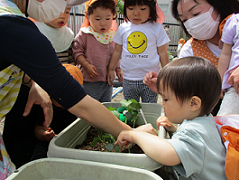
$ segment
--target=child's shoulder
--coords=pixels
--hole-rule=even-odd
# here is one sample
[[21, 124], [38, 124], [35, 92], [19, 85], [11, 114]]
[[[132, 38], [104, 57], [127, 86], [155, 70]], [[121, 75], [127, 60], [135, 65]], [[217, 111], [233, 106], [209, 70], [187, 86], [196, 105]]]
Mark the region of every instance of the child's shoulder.
[[194, 118], [193, 120], [184, 120], [182, 124], [178, 127], [184, 128], [182, 129], [187, 129], [191, 130], [196, 129], [194, 130], [199, 130], [200, 128], [205, 130], [206, 125], [208, 127], [217, 126], [215, 126], [215, 122], [213, 117], [211, 114], [207, 116], [208, 115], [206, 115]]
[[235, 14], [233, 14], [229, 17], [227, 18], [229, 19], [226, 19], [225, 27], [226, 27], [232, 24], [236, 24], [235, 25], [239, 23], [239, 13]]

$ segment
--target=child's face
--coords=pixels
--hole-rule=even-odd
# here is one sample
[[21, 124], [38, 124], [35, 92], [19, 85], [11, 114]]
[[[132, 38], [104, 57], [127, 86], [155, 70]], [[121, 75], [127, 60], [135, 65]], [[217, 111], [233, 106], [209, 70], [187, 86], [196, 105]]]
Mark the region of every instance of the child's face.
[[145, 5], [137, 5], [135, 6], [130, 6], [126, 8], [126, 12], [128, 19], [134, 24], [138, 24], [136, 25], [144, 23], [149, 19], [150, 14], [150, 10], [149, 6]]
[[102, 34], [103, 34], [110, 30], [111, 26], [112, 26], [113, 18], [113, 14], [111, 10], [109, 9], [105, 9], [101, 7], [97, 7], [97, 8], [93, 10], [93, 14], [90, 14], [88, 18], [89, 18], [90, 24], [91, 26], [97, 33]]
[[[187, 120], [190, 114], [190, 99], [188, 100], [186, 100], [182, 103], [178, 101], [176, 97], [174, 92], [169, 88], [167, 89], [164, 90], [166, 91], [160, 92], [160, 93], [162, 97], [162, 104], [161, 104], [164, 109], [165, 115], [169, 120], [171, 122], [177, 124], [181, 124], [185, 118]], [[160, 84], [160, 90], [162, 90], [163, 89], [161, 83]]]
[[61, 13], [59, 17], [53, 20], [54, 21], [46, 22], [45, 24], [53, 28], [60, 28], [64, 26], [65, 26], [69, 19], [71, 7], [66, 7], [64, 13]]

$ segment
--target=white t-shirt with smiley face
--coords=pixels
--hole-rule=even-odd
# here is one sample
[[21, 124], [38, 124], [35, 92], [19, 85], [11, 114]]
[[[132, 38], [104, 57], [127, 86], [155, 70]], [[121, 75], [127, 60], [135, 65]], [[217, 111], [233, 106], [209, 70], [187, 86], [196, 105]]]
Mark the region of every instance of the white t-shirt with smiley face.
[[122, 46], [121, 62], [120, 66], [123, 71], [123, 78], [129, 80], [135, 80], [133, 81], [143, 80], [143, 78], [147, 72], [152, 71], [159, 72], [160, 68], [160, 58], [157, 52], [157, 48], [169, 42], [170, 40], [167, 35], [162, 25], [158, 23], [151, 23], [149, 22], [142, 24], [137, 25], [130, 22], [125, 22], [120, 25], [113, 39], [114, 42]]

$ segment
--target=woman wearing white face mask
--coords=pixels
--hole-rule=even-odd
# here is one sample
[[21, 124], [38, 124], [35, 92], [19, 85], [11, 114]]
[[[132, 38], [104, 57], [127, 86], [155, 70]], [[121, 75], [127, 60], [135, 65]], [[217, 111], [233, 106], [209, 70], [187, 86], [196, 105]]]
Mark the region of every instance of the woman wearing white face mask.
[[[239, 12], [239, 2], [236, 0], [181, 0], [172, 0], [172, 13], [175, 19], [179, 20], [185, 32], [188, 36], [192, 36], [192, 38], [186, 42], [182, 49], [180, 53], [179, 58], [191, 56], [197, 56], [202, 57], [207, 59], [211, 62], [217, 67], [220, 54], [221, 54], [221, 50], [219, 47], [219, 41], [221, 37], [219, 31], [219, 27], [221, 22], [230, 14]], [[146, 74], [144, 78], [144, 82], [153, 90], [155, 86], [154, 82], [156, 77], [157, 77], [157, 73], [151, 72]], [[220, 106], [220, 101], [211, 114], [216, 115], [218, 110]]]

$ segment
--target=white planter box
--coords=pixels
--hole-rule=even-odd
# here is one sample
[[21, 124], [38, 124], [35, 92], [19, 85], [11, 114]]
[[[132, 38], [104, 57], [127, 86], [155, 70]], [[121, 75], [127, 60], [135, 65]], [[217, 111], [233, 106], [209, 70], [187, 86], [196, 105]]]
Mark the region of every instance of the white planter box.
[[[144, 154], [139, 154], [129, 153], [131, 154], [124, 153], [104, 152], [75, 149], [75, 146], [83, 143], [86, 137], [87, 133], [91, 126], [89, 125], [79, 118], [75, 121], [65, 129], [57, 136], [52, 139], [49, 146], [48, 153], [48, 157], [64, 158], [90, 161], [121, 165], [133, 167], [140, 168], [152, 171], [159, 169], [162, 165]], [[142, 109], [147, 120], [149, 124], [150, 122], [157, 130], [156, 124], [156, 120], [163, 112], [162, 108], [160, 104], [156, 104], [142, 103]], [[120, 103], [102, 103], [107, 107], [114, 107], [116, 108], [121, 107]], [[139, 113], [138, 119], [136, 123], [139, 125], [143, 125], [144, 123], [142, 116]], [[165, 131], [161, 134], [166, 134]], [[160, 130], [164, 131], [163, 128]]]
[[135, 168], [123, 166], [102, 163], [86, 161], [56, 158], [46, 158], [33, 161], [22, 166], [18, 169], [11, 175], [6, 180], [47, 180], [45, 179], [52, 180], [83, 180], [124, 180], [128, 179], [133, 180], [163, 180], [160, 177], [152, 172], [146, 170]]

